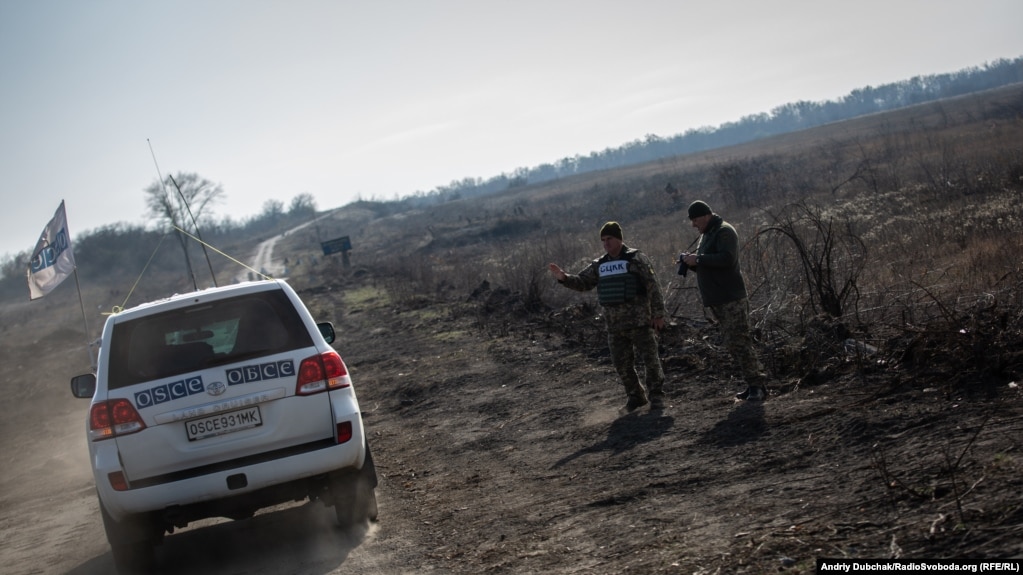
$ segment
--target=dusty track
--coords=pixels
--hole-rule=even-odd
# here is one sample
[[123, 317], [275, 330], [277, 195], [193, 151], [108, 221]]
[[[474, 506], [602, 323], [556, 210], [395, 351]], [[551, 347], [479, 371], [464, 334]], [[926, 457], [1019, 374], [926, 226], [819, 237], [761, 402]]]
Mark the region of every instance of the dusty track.
[[[599, 323], [556, 313], [545, 318], [490, 315], [488, 322], [508, 326], [495, 335], [481, 329], [476, 303], [425, 300], [413, 308], [394, 305], [368, 276], [359, 281], [307, 288], [302, 295], [315, 309], [332, 309], [340, 337], [336, 344], [353, 372], [380, 474], [380, 521], [366, 532], [344, 533], [331, 526], [330, 510], [315, 504], [288, 506], [242, 521], [192, 527], [169, 536], [157, 552], [165, 573], [329, 574], [470, 573], [810, 573], [818, 556], [885, 557], [1019, 556], [1023, 552], [1020, 459], [1023, 401], [1019, 389], [1006, 387], [971, 396], [945, 394], [940, 380], [890, 386], [891, 373], [880, 368], [866, 378], [839, 377], [824, 386], [775, 381], [775, 394], [764, 404], [733, 403], [725, 358], [702, 342], [715, 340], [714, 328], [678, 323], [663, 335], [670, 404], [663, 412], [618, 413], [624, 398], [605, 355]], [[8, 391], [16, 412], [2, 421], [2, 559], [5, 573], [110, 574], [112, 565], [97, 510], [83, 432], [86, 402], [71, 398], [66, 386], [72, 360], [33, 385], [17, 385]], [[32, 365], [40, 342], [23, 342], [4, 351], [7, 368]]]

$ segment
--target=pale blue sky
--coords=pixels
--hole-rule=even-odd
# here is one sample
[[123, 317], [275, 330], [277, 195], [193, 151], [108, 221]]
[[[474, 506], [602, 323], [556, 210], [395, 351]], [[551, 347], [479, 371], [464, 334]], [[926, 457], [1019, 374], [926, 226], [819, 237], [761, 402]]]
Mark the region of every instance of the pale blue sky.
[[30, 249], [62, 199], [66, 200], [71, 237], [115, 222], [146, 223], [144, 191], [157, 177], [147, 139], [151, 142], [162, 173], [193, 172], [222, 185], [227, 196], [216, 212], [240, 220], [258, 213], [269, 198], [288, 203], [297, 193], [310, 193], [322, 210], [358, 199], [392, 199], [469, 177], [485, 178], [629, 142], [649, 134], [668, 136], [701, 126], [715, 126], [789, 102], [837, 99], [856, 89], [1023, 56], [1023, 3], [1018, 0], [700, 1], [664, 0], [423, 0], [413, 1], [207, 0], [0, 0], [0, 256]]

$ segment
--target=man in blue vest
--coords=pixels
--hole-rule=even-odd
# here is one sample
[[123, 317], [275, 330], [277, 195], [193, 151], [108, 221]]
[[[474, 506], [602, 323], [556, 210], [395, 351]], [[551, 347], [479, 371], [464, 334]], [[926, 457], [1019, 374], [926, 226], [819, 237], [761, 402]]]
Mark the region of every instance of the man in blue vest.
[[[664, 404], [664, 376], [659, 357], [656, 333], [665, 327], [666, 311], [662, 293], [648, 257], [643, 253], [624, 244], [622, 226], [614, 221], [605, 223], [600, 231], [600, 238], [606, 253], [592, 262], [577, 274], [569, 274], [552, 262], [548, 269], [561, 285], [581, 292], [597, 288], [598, 302], [602, 305], [612, 360], [621, 382], [625, 387], [628, 398], [624, 411], [630, 412], [649, 403], [652, 410], [661, 410]], [[635, 360], [638, 353], [645, 366], [645, 386], [640, 382]]]
[[749, 322], [749, 306], [744, 278], [740, 270], [738, 238], [735, 228], [712, 210], [704, 201], [696, 200], [688, 207], [688, 215], [692, 225], [702, 234], [696, 253], [682, 253], [679, 261], [697, 272], [697, 282], [703, 305], [710, 308], [719, 324], [725, 344], [740, 370], [747, 384], [746, 389], [735, 395], [738, 400], [759, 401], [767, 398], [765, 372], [754, 351]]

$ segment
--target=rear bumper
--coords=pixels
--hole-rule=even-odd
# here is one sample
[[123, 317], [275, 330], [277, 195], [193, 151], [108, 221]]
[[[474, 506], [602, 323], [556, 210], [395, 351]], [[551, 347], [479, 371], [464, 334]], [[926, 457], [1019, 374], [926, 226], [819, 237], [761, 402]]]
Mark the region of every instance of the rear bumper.
[[[361, 469], [365, 458], [365, 439], [362, 426], [356, 426], [355, 433], [350, 440], [340, 445], [334, 444], [332, 439], [320, 445], [308, 444], [295, 452], [281, 451], [218, 465], [181, 471], [132, 484], [127, 491], [114, 491], [106, 474], [120, 470], [115, 453], [113, 457], [103, 457], [100, 452], [96, 453], [95, 478], [101, 501], [114, 521], [120, 521], [128, 515], [167, 510], [176, 507], [193, 507], [197, 504], [210, 503], [207, 507], [210, 511], [202, 516], [211, 517], [220, 515], [214, 501], [232, 499], [231, 508], [239, 508], [248, 505], [253, 510], [279, 502], [308, 496], [313, 486], [292, 485], [286, 489], [281, 487], [343, 469]], [[268, 488], [279, 487], [280, 496], [267, 497]], [[115, 465], [101, 465], [104, 459]]]

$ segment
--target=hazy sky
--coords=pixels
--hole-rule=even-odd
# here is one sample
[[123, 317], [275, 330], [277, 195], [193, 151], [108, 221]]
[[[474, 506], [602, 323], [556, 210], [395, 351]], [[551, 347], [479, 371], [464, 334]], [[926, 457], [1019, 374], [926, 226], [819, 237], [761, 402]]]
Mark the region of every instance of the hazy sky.
[[310, 193], [321, 210], [357, 199], [393, 199], [465, 178], [486, 178], [655, 135], [668, 136], [703, 126], [715, 126], [798, 100], [834, 100], [857, 88], [957, 70], [1023, 54], [1023, 3], [1019, 0], [776, 0], [768, 2], [717, 0], [420, 0], [416, 1], [210, 0], [0, 0], [0, 257], [31, 249], [63, 198], [72, 236], [117, 222], [147, 223], [143, 190], [158, 178], [148, 139], [163, 175], [190, 171], [223, 186], [227, 197], [216, 210], [239, 221], [261, 212], [265, 201], [276, 198], [287, 206], [296, 194]]

